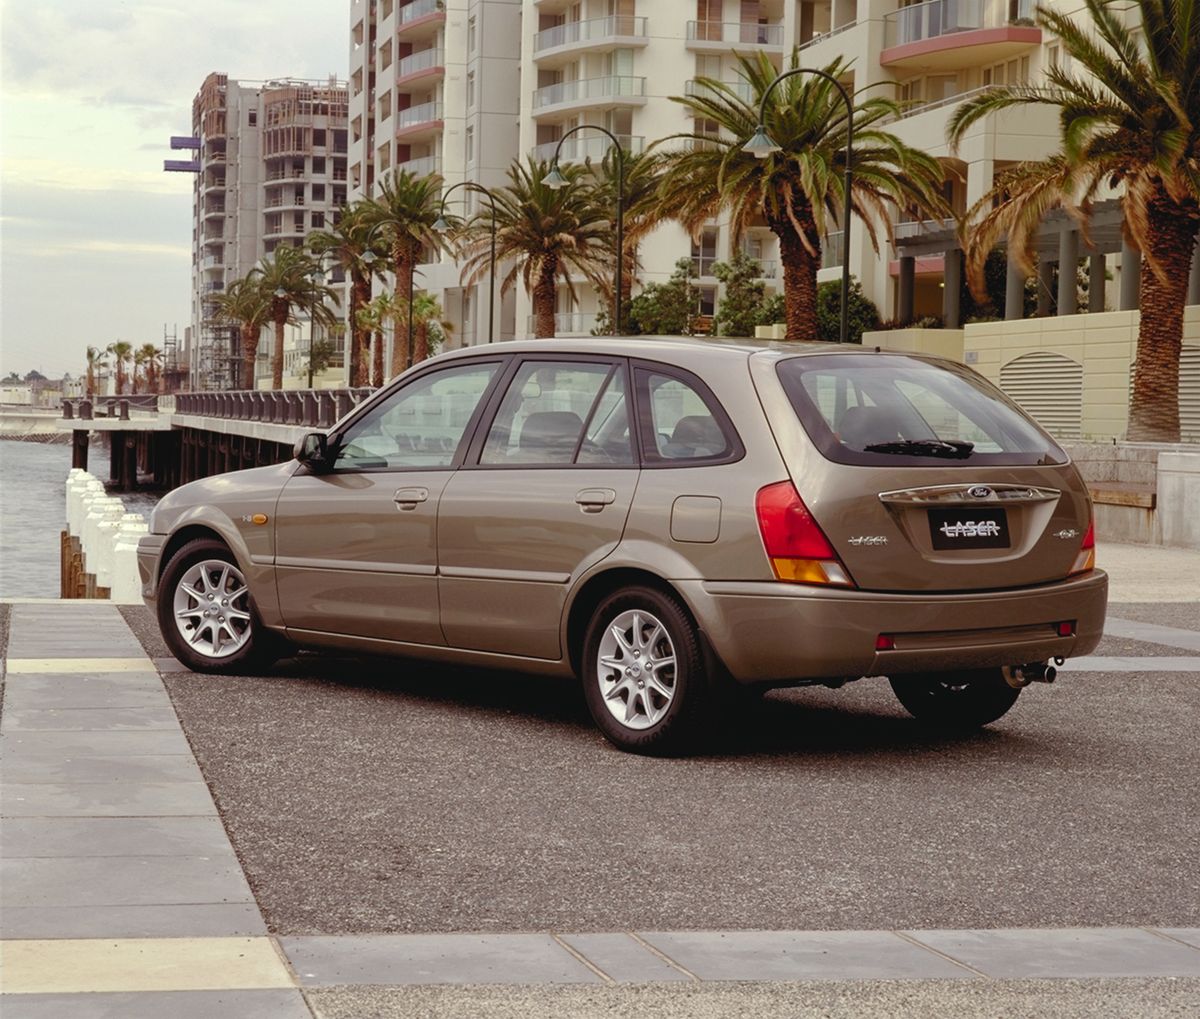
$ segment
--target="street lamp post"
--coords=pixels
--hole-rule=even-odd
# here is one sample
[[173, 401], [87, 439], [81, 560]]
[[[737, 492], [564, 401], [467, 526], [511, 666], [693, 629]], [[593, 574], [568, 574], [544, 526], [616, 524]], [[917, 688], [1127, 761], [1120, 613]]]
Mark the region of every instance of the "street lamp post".
[[491, 192], [480, 184], [470, 181], [462, 181], [450, 187], [442, 196], [438, 220], [433, 225], [433, 229], [441, 233], [446, 233], [451, 227], [444, 217], [446, 203], [450, 195], [458, 188], [463, 188], [486, 197], [492, 213], [490, 224], [490, 264], [488, 342], [490, 345], [494, 340], [494, 315], [497, 227], [496, 219], [497, 212]]
[[754, 135], [742, 148], [761, 160], [780, 150], [780, 146], [766, 133], [765, 116], [768, 99], [775, 87], [791, 76], [802, 74], [812, 74], [827, 80], [836, 88], [847, 108], [847, 136], [845, 150], [844, 193], [842, 222], [843, 234], [842, 271], [840, 305], [840, 343], [848, 343], [848, 320], [850, 231], [853, 140], [853, 106], [851, 98], [843, 85], [833, 76], [822, 70], [801, 67], [787, 70], [778, 75], [764, 91], [760, 103], [758, 122]]
[[618, 174], [616, 202], [616, 260], [614, 312], [615, 334], [621, 335], [621, 322], [623, 290], [623, 200], [624, 160], [622, 148], [616, 136], [606, 128], [593, 124], [580, 124], [564, 133], [557, 143], [551, 163], [551, 169], [541, 183], [554, 190], [559, 190], [567, 185], [568, 181], [558, 169], [558, 159], [563, 144], [572, 134], [585, 129], [594, 129], [603, 133], [611, 140], [615, 153]]

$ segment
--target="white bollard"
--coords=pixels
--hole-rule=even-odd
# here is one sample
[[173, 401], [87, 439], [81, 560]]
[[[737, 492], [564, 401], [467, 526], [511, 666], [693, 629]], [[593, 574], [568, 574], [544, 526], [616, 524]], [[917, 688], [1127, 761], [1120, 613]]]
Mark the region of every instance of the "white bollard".
[[142, 604], [142, 598], [140, 577], [137, 566], [137, 534], [123, 532], [114, 547], [113, 558], [112, 580], [110, 585], [110, 601], [119, 604]]
[[96, 479], [90, 475], [82, 475], [73, 482], [69, 482], [67, 488], [67, 516], [68, 530], [71, 535], [78, 537], [80, 533], [84, 502], [88, 492], [98, 492], [103, 493], [103, 485]]
[[87, 559], [89, 572], [93, 572], [92, 563], [97, 552], [99, 535], [98, 526], [102, 520], [119, 521], [124, 512], [124, 507], [120, 499], [105, 497], [92, 500], [83, 519], [80, 538], [83, 552]]

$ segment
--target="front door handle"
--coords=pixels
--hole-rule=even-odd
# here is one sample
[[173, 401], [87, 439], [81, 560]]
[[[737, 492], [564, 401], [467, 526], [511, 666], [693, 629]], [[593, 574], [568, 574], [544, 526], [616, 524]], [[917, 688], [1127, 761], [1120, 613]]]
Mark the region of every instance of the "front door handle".
[[397, 489], [393, 496], [393, 501], [399, 510], [413, 510], [421, 503], [427, 501], [429, 494], [428, 489], [417, 487]]
[[615, 490], [604, 488], [595, 488], [580, 490], [575, 497], [576, 503], [581, 506], [584, 512], [595, 513], [600, 512], [605, 506], [613, 503], [616, 498]]

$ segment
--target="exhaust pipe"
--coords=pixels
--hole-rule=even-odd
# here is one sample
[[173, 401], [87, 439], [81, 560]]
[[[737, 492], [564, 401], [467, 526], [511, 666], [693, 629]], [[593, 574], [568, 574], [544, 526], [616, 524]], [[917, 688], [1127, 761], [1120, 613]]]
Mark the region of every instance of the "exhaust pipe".
[[1020, 665], [1003, 667], [1002, 672], [1007, 683], [1015, 689], [1021, 689], [1033, 682], [1053, 683], [1057, 676], [1057, 667], [1050, 662], [1037, 662]]

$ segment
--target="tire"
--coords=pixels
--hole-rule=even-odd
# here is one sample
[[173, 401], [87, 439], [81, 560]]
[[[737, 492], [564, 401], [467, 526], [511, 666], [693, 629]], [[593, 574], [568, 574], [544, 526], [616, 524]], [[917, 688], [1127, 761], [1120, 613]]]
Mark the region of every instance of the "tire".
[[234, 556], [225, 544], [215, 539], [196, 539], [182, 546], [171, 558], [162, 574], [157, 601], [157, 615], [162, 636], [176, 658], [195, 673], [244, 673], [268, 667], [278, 656], [282, 647], [282, 641], [262, 626], [244, 577]]
[[982, 727], [1002, 717], [1016, 703], [1021, 691], [1006, 683], [1000, 668], [968, 671], [904, 675], [889, 679], [896, 697], [910, 714], [933, 727], [947, 731], [968, 731]]
[[582, 678], [586, 702], [595, 723], [608, 740], [622, 750], [646, 754], [665, 754], [689, 748], [702, 733], [710, 696], [710, 680], [694, 624], [679, 602], [669, 595], [650, 587], [623, 588], [604, 599], [594, 612], [584, 638]]

